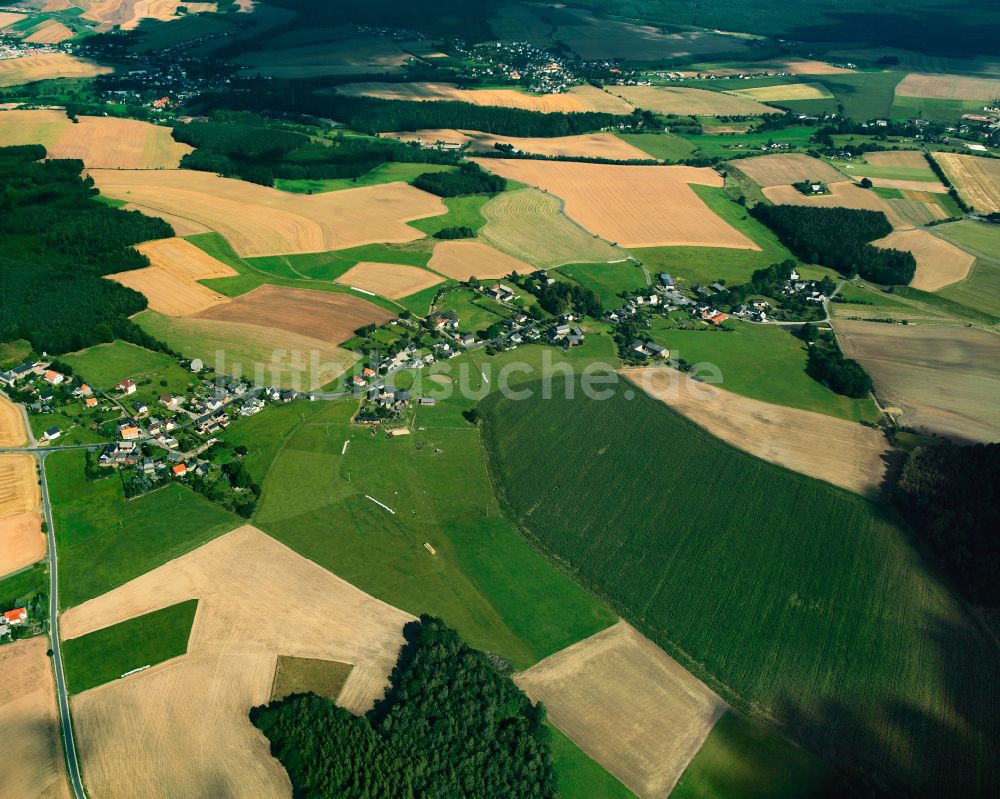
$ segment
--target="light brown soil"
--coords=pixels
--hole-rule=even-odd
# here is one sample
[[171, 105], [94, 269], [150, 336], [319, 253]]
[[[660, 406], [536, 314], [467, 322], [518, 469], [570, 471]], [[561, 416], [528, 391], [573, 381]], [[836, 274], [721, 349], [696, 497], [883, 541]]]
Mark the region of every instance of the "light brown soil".
[[588, 231], [623, 247], [686, 246], [724, 247], [755, 250], [759, 249], [752, 241], [714, 214], [687, 184], [694, 183], [718, 187], [722, 185], [722, 177], [711, 169], [682, 166], [629, 166], [525, 160], [482, 159], [483, 168], [508, 178], [532, 185], [559, 197], [565, 202], [565, 214]]
[[934, 157], [964, 200], [979, 213], [990, 213], [1000, 211], [1000, 160], [983, 158], [969, 155], [950, 153], [933, 153]]
[[37, 510], [40, 506], [40, 493], [37, 463], [34, 455], [25, 452], [21, 453], [0, 453], [0, 518]]
[[1000, 79], [959, 76], [950, 74], [944, 75], [909, 73], [896, 87], [895, 92], [896, 96], [966, 100], [993, 100], [1000, 96]]
[[48, 19], [36, 27], [29, 36], [25, 37], [23, 41], [34, 43], [43, 43], [50, 44], [62, 42], [73, 37], [73, 31], [62, 23], [52, 19]]
[[158, 217], [169, 223], [178, 237], [184, 237], [213, 231], [207, 226], [188, 218], [173, 215], [160, 210], [156, 210], [134, 203], [129, 203], [122, 207], [126, 210], [138, 210], [148, 216]]
[[41, 526], [41, 516], [36, 510], [0, 517], [0, 577], [36, 563], [45, 556], [46, 542]]
[[471, 103], [476, 105], [518, 108], [546, 113], [559, 112], [578, 112], [596, 110], [586, 94], [574, 93], [535, 95], [513, 89], [461, 89], [452, 84], [424, 82], [396, 83], [367, 82], [338, 86], [337, 92], [345, 95], [377, 97], [385, 99], [420, 100], [450, 100]]
[[291, 787], [284, 769], [269, 754], [268, 743], [246, 717], [250, 707], [269, 701], [277, 655], [336, 660], [354, 665], [338, 703], [354, 713], [365, 712], [381, 696], [403, 640], [400, 630], [412, 617], [365, 594], [252, 527], [245, 526], [64, 614], [61, 628], [68, 639], [195, 597], [200, 599], [186, 655], [75, 696], [72, 705], [83, 774], [90, 794], [108, 799], [139, 797], [222, 796], [232, 799], [291, 796]]
[[878, 495], [885, 474], [886, 456], [890, 450], [884, 435], [879, 431], [826, 415], [754, 400], [690, 379], [683, 373], [663, 367], [624, 370], [623, 375], [640, 388], [703, 427], [713, 435], [735, 447], [767, 461], [870, 497]]
[[898, 167], [929, 169], [927, 161], [923, 153], [919, 151], [907, 151], [878, 151], [865, 153], [864, 158], [867, 163], [877, 166]]
[[7, 448], [23, 446], [27, 444], [28, 438], [24, 423], [24, 418], [20, 409], [4, 395], [0, 395], [0, 447]]
[[354, 296], [332, 292], [265, 285], [230, 301], [194, 314], [195, 318], [250, 324], [316, 338], [332, 343], [339, 343], [352, 337], [358, 328], [371, 324], [379, 325], [392, 318], [392, 314], [372, 303]]
[[496, 143], [512, 146], [520, 152], [551, 156], [593, 157], [614, 160], [651, 160], [649, 155], [610, 133], [600, 133], [548, 138], [532, 138], [499, 136], [476, 131], [447, 129], [428, 129], [411, 132], [401, 132], [382, 135], [408, 141], [415, 141], [427, 146], [442, 142], [468, 145], [469, 152], [494, 151]]
[[731, 161], [730, 165], [738, 169], [759, 185], [765, 187], [793, 184], [807, 179], [824, 183], [840, 182], [844, 180], [844, 176], [827, 162], [800, 153], [785, 153], [759, 156]]
[[114, 71], [110, 68], [63, 53], [57, 53], [40, 53], [13, 59], [0, 60], [0, 87], [13, 86], [35, 81], [56, 78], [86, 78]]
[[405, 297], [442, 282], [442, 278], [424, 269], [406, 265], [391, 264], [371, 262], [361, 262], [352, 267], [338, 279], [338, 283], [363, 289], [393, 299]]
[[757, 87], [746, 89], [737, 89], [732, 92], [737, 95], [751, 98], [760, 102], [778, 102], [804, 100], [827, 99], [833, 96], [821, 83], [791, 83]]
[[236, 276], [238, 272], [182, 238], [172, 238], [140, 243], [135, 247], [150, 259], [151, 265], [185, 281], [196, 281], [222, 277]]
[[779, 109], [765, 105], [752, 98], [701, 89], [680, 87], [634, 86], [607, 86], [606, 91], [624, 99], [633, 106], [662, 114], [692, 115], [700, 116], [739, 115], [756, 115], [783, 112]]
[[661, 799], [668, 795], [727, 707], [721, 699], [655, 645], [623, 621], [549, 657], [514, 678], [520, 687], [534, 700], [544, 702], [551, 722], [641, 799]]
[[515, 271], [522, 275], [535, 270], [529, 265], [478, 241], [444, 241], [436, 245], [429, 264], [430, 268], [448, 277], [463, 281], [473, 277], [484, 279], [502, 278]]
[[[771, 186], [763, 189], [765, 196], [774, 203], [820, 207], [840, 207], [871, 210], [884, 212], [894, 229], [904, 229], [913, 227], [916, 222], [908, 221], [891, 205], [891, 201], [885, 200], [870, 190], [861, 188], [851, 180], [835, 183], [829, 183], [827, 187], [831, 193], [826, 195], [806, 196], [790, 185]], [[895, 202], [905, 203], [910, 202], [902, 200]]]
[[[925, 181], [898, 179], [872, 177], [869, 178], [874, 186], [885, 188], [894, 188], [903, 191], [918, 192], [926, 194], [943, 194], [947, 192], [947, 187], [938, 181]], [[857, 175], [863, 177], [864, 175], [863, 167], [857, 171]]]
[[6, 11], [0, 11], [0, 30], [6, 27], [22, 20], [27, 16], [21, 13]]
[[152, 210], [190, 219], [220, 233], [241, 257], [328, 251], [379, 242], [402, 243], [421, 238], [424, 234], [405, 223], [416, 219], [443, 214], [447, 210], [441, 199], [402, 182], [310, 195], [296, 194], [203, 172], [184, 170], [92, 170], [90, 174], [103, 193]]
[[907, 231], [896, 231], [884, 238], [871, 243], [876, 246], [908, 251], [913, 254], [917, 262], [917, 271], [910, 285], [923, 291], [935, 291], [967, 277], [975, 261], [975, 257], [954, 245], [923, 230], [909, 230]]
[[46, 654], [49, 642], [47, 637], [40, 636], [0, 647], [0, 674], [5, 675], [0, 685], [0, 749], [7, 754], [0, 772], [0, 795], [6, 799], [69, 799], [70, 795], [60, 741], [54, 683], [49, 659]]

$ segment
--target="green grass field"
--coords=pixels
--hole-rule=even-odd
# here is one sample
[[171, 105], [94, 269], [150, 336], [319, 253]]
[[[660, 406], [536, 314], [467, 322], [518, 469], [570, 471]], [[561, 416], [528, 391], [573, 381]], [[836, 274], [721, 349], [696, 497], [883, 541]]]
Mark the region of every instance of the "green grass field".
[[270, 697], [272, 701], [282, 699], [292, 694], [310, 692], [333, 700], [337, 699], [353, 668], [352, 664], [320, 659], [278, 655]]
[[412, 163], [401, 163], [392, 162], [382, 164], [364, 175], [354, 179], [347, 178], [320, 180], [298, 179], [275, 179], [275, 188], [292, 193], [313, 194], [378, 185], [399, 181], [410, 183], [419, 175], [431, 172], [454, 171], [457, 167], [440, 164]]
[[452, 311], [458, 315], [460, 330], [475, 333], [483, 331], [491, 325], [500, 321], [510, 315], [509, 311], [491, 299], [469, 289], [458, 288], [448, 292], [442, 296], [437, 305], [437, 310], [441, 312]]
[[137, 499], [126, 501], [118, 474], [94, 481], [87, 481], [83, 473], [85, 459], [83, 451], [58, 452], [46, 458], [46, 470], [52, 502], [59, 559], [60, 603], [65, 609], [104, 593], [238, 526], [240, 519], [183, 486], [172, 484]]
[[4, 578], [0, 580], [0, 610], [4, 611], [13, 608], [16, 604], [24, 605], [33, 597], [42, 592], [48, 594], [48, 572], [47, 561]]
[[549, 401], [539, 395], [517, 401], [494, 394], [481, 404], [483, 436], [494, 484], [507, 517], [568, 570], [741, 711], [784, 722], [786, 732], [826, 756], [881, 775], [911, 792], [926, 795], [990, 795], [1000, 785], [1000, 765], [993, 756], [1000, 727], [994, 708], [1000, 699], [998, 650], [911, 545], [909, 537], [884, 510], [852, 494], [780, 468], [729, 447], [655, 400], [620, 385], [606, 401], [586, 398], [577, 384], [575, 399], [566, 399], [558, 382]]
[[357, 263], [364, 262], [391, 263], [423, 267], [427, 264], [431, 257], [429, 252], [405, 247], [380, 244], [371, 244], [348, 249], [327, 252], [272, 256], [246, 259], [246, 263], [252, 268], [282, 279], [328, 281], [335, 280]]
[[962, 114], [981, 113], [985, 102], [981, 100], [967, 100], [896, 96], [892, 108], [892, 117], [900, 119], [921, 118], [936, 122], [953, 124]]
[[[697, 148], [697, 155], [710, 158], [717, 157], [725, 159], [746, 157], [760, 154], [760, 147], [770, 142], [785, 142], [793, 149], [808, 146], [812, 135], [817, 131], [816, 127], [797, 126], [780, 130], [748, 133], [738, 135], [726, 134], [705, 134], [699, 135], [677, 134]], [[743, 148], [735, 148], [735, 144], [742, 144]]]
[[188, 641], [198, 603], [198, 599], [191, 599], [63, 642], [62, 649], [68, 689], [71, 694], [77, 694], [119, 678], [128, 671], [146, 666], [151, 666], [186, 653]]
[[849, 74], [822, 75], [817, 78], [835, 97], [839, 104], [843, 106], [845, 115], [853, 119], [861, 121], [879, 117], [890, 117], [893, 106], [895, 87], [906, 73], [886, 71], [887, 72], [857, 72]]
[[673, 135], [665, 133], [649, 133], [633, 134], [615, 133], [619, 138], [646, 153], [653, 158], [669, 162], [677, 162], [688, 158], [692, 156], [696, 148], [692, 141]]
[[898, 180], [908, 180], [926, 182], [935, 182], [940, 179], [928, 168], [871, 165], [860, 161], [830, 161], [831, 165], [851, 176], [865, 176], [873, 178], [878, 178]]
[[550, 743], [554, 769], [558, 780], [559, 796], [563, 799], [635, 799], [635, 795], [601, 766], [593, 760], [553, 725], [549, 724], [548, 728], [551, 734]]
[[431, 235], [447, 227], [467, 227], [477, 231], [485, 224], [485, 220], [481, 213], [481, 208], [492, 198], [488, 195], [482, 194], [444, 198], [444, 202], [448, 209], [447, 214], [412, 221], [407, 224], [426, 234]]
[[174, 358], [163, 353], [151, 351], [125, 341], [115, 341], [109, 344], [101, 344], [60, 358], [74, 368], [75, 373], [80, 375], [96, 389], [110, 392], [116, 384], [127, 378], [137, 383], [137, 392], [128, 401], [142, 400], [149, 404], [155, 403], [160, 394], [167, 393], [183, 394], [197, 378], [189, 371], [180, 366]]
[[5, 367], [17, 365], [21, 363], [31, 355], [32, 349], [30, 342], [24, 339], [16, 339], [18, 340], [0, 343], [0, 367]]
[[641, 269], [632, 261], [626, 261], [619, 263], [573, 264], [560, 267], [557, 271], [581, 285], [594, 291], [606, 309], [618, 307], [623, 303], [618, 294], [623, 291], [633, 292], [645, 289], [647, 285]]
[[720, 387], [751, 398], [776, 404], [808, 410], [850, 420], [876, 422], [880, 416], [877, 407], [871, 399], [856, 400], [833, 392], [806, 374], [805, 369], [807, 357], [805, 345], [788, 330], [779, 326], [732, 322], [730, 331], [700, 326], [690, 330], [678, 329], [662, 318], [657, 318], [649, 332], [655, 342], [670, 349], [672, 358], [682, 359], [691, 364], [709, 364], [717, 367], [723, 378]]

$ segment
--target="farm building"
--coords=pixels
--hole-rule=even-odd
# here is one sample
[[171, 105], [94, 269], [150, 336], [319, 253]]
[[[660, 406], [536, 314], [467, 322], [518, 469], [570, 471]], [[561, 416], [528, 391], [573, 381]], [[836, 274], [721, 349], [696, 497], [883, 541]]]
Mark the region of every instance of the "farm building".
[[17, 608], [7, 611], [3, 615], [3, 619], [5, 623], [13, 626], [21, 624], [27, 621], [27, 612], [25, 608]]
[[131, 380], [126, 379], [118, 383], [114, 388], [114, 390], [121, 392], [127, 395], [130, 395], [135, 393], [137, 389], [135, 383]]
[[53, 441], [59, 438], [61, 434], [61, 430], [57, 427], [53, 427], [44, 431], [43, 438], [48, 441]]

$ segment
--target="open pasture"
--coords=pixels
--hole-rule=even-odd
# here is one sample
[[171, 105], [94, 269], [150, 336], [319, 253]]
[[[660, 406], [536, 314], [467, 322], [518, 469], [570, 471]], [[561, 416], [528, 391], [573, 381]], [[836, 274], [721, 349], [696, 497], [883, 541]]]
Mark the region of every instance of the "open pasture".
[[1000, 78], [988, 78], [964, 76], [951, 74], [940, 74], [908, 73], [896, 87], [896, 96], [954, 100], [993, 100], [1000, 96]]
[[660, 649], [625, 622], [621, 622], [549, 657], [516, 677], [517, 684], [534, 701], [544, 702], [550, 721], [592, 758], [607, 769], [641, 799], [661, 799], [669, 794], [727, 706], [719, 697]]
[[6, 676], [0, 685], [0, 747], [10, 755], [0, 773], [0, 794], [6, 799], [67, 799], [71, 796], [66, 775], [60, 735], [51, 660], [46, 654], [48, 640], [44, 635], [0, 647], [0, 672]]
[[39, 53], [12, 59], [0, 60], [0, 87], [13, 86], [43, 80], [58, 78], [89, 78], [97, 75], [111, 73], [113, 69], [61, 52], [55, 53]]
[[535, 189], [527, 188], [498, 194], [484, 205], [481, 212], [488, 222], [479, 232], [482, 239], [497, 249], [534, 266], [546, 268], [572, 263], [617, 261], [627, 257], [625, 251], [586, 231], [563, 214], [560, 198]]
[[194, 598], [200, 600], [185, 655], [72, 697], [72, 705], [82, 768], [90, 792], [101, 797], [167, 797], [200, 795], [207, 786], [223, 786], [227, 797], [289, 796], [290, 788], [285, 770], [270, 756], [266, 739], [253, 727], [247, 715], [251, 707], [269, 701], [278, 655], [342, 661], [354, 665], [340, 696], [340, 705], [357, 714], [367, 711], [382, 694], [402, 642], [401, 629], [413, 617], [371, 597], [250, 526], [243, 526], [112, 591], [64, 613], [62, 629], [68, 640]]
[[826, 183], [843, 181], [844, 177], [840, 172], [827, 162], [799, 153], [780, 153], [733, 160], [728, 164], [740, 171], [763, 188], [791, 184], [805, 180], [810, 180]]
[[250, 72], [275, 78], [308, 78], [326, 76], [361, 74], [399, 73], [410, 58], [392, 39], [382, 37], [354, 38], [314, 45], [252, 52], [236, 57], [235, 63], [250, 67]]
[[697, 184], [720, 187], [723, 179], [711, 169], [681, 166], [630, 166], [522, 160], [491, 159], [482, 163], [483, 167], [501, 176], [534, 186], [563, 199], [565, 214], [586, 230], [622, 247], [691, 246], [724, 247], [755, 250], [759, 249], [755, 243], [715, 215], [688, 185]]
[[252, 325], [320, 339], [336, 344], [350, 339], [358, 328], [371, 324], [379, 325], [389, 320], [393, 315], [376, 305], [358, 297], [339, 293], [263, 285], [230, 301], [199, 312], [192, 316], [199, 319]]
[[611, 133], [596, 133], [547, 138], [511, 137], [466, 130], [442, 129], [428, 129], [409, 132], [390, 133], [381, 135], [407, 141], [413, 141], [426, 145], [445, 143], [467, 145], [470, 153], [495, 150], [494, 144], [508, 145], [522, 152], [554, 157], [561, 156], [599, 158], [614, 160], [649, 160], [649, 155]]
[[887, 465], [886, 457], [890, 449], [885, 437], [880, 431], [832, 416], [751, 399], [715, 386], [693, 380], [681, 372], [660, 367], [624, 370], [623, 375], [649, 395], [662, 401], [721, 440], [754, 456], [786, 468], [839, 486], [867, 497], [875, 497], [880, 493]]
[[857, 359], [872, 375], [876, 392], [882, 400], [903, 410], [902, 423], [923, 432], [930, 432], [964, 441], [990, 442], [1000, 440], [1000, 405], [995, 401], [1000, 394], [1000, 375], [994, 367], [1000, 360], [1000, 337], [985, 331], [960, 327], [893, 325], [862, 321], [837, 320], [834, 325], [847, 357]]
[[750, 98], [763, 103], [774, 102], [829, 99], [834, 96], [820, 83], [797, 82], [795, 83], [779, 84], [767, 86], [760, 86], [744, 89], [732, 90], [732, 94]]
[[428, 266], [435, 271], [452, 279], [464, 281], [472, 277], [483, 279], [491, 279], [502, 278], [515, 271], [522, 275], [534, 271], [532, 266], [478, 241], [444, 241], [436, 245]]
[[980, 213], [990, 213], [1000, 211], [1000, 160], [983, 158], [964, 154], [938, 152], [932, 155], [941, 167], [965, 202]]
[[427, 270], [407, 265], [370, 262], [360, 262], [341, 275], [338, 282], [344, 285], [355, 287], [392, 299], [399, 299], [429, 288], [442, 282], [442, 278]]
[[696, 116], [747, 115], [759, 115], [771, 113], [783, 113], [780, 109], [769, 107], [751, 97], [738, 96], [733, 94], [686, 87], [644, 86], [607, 86], [606, 91], [624, 100], [632, 106], [663, 114], [691, 115]]
[[917, 270], [910, 286], [925, 291], [935, 291], [964, 279], [969, 273], [975, 261], [975, 257], [943, 239], [937, 237], [925, 230], [897, 230], [884, 238], [871, 243], [875, 246], [912, 252], [916, 260]]
[[19, 407], [5, 396], [0, 394], [0, 447], [7, 448], [24, 446], [28, 440], [28, 434], [24, 422], [24, 417]]
[[1000, 697], [997, 647], [911, 544], [907, 533], [877, 506], [850, 492], [770, 464], [727, 445], [659, 402], [620, 383], [607, 398], [590, 399], [572, 377], [575, 393], [567, 399], [568, 385], [557, 379], [545, 398], [538, 382], [533, 397], [516, 401], [494, 393], [481, 403], [484, 444], [499, 499], [507, 517], [541, 548], [724, 699], [751, 715], [784, 723], [784, 732], [814, 751], [875, 774], [915, 795], [991, 794], [1000, 782], [1000, 767], [992, 756], [1000, 724], [992, 709]]
[[55, 44], [72, 38], [74, 35], [73, 31], [61, 22], [54, 19], [47, 19], [33, 28], [28, 36], [24, 37], [24, 41], [32, 43], [49, 44]]
[[237, 254], [244, 257], [307, 252], [323, 252], [377, 242], [410, 242], [423, 235], [405, 222], [445, 213], [447, 209], [440, 199], [401, 182], [314, 195], [293, 194], [239, 180], [224, 178], [208, 173], [184, 170], [92, 170], [91, 174], [102, 193], [138, 205], [143, 209], [187, 218], [218, 232], [227, 239]]

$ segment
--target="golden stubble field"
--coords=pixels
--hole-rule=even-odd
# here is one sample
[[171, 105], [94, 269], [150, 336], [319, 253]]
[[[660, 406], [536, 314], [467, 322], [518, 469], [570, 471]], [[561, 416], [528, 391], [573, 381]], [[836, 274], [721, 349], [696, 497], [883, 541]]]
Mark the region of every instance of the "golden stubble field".
[[0, 748], [5, 754], [3, 765], [0, 769], [0, 795], [6, 799], [69, 799], [70, 795], [60, 740], [54, 684], [50, 659], [46, 653], [49, 643], [47, 636], [40, 636], [0, 647], [0, 673], [5, 677], [0, 683]]
[[810, 180], [826, 183], [845, 181], [845, 176], [827, 162], [799, 153], [780, 153], [733, 160], [728, 165], [737, 169], [759, 185], [765, 188], [783, 185], [788, 185], [805, 180]]
[[185, 170], [91, 170], [90, 174], [103, 194], [138, 205], [142, 210], [186, 218], [218, 232], [229, 241], [236, 253], [243, 257], [328, 251], [375, 243], [406, 243], [424, 236], [406, 222], [446, 213], [447, 209], [441, 199], [402, 182], [311, 195], [295, 194], [208, 173]]
[[36, 458], [28, 453], [0, 453], [0, 577], [35, 563], [45, 557], [46, 543], [41, 527], [39, 479]]
[[965, 441], [988, 442], [1000, 440], [1000, 374], [996, 367], [1000, 360], [1000, 337], [990, 332], [966, 328], [923, 325], [892, 325], [883, 323], [836, 319], [833, 324], [847, 357], [858, 360], [871, 374], [881, 402], [903, 409], [902, 423], [924, 432], [931, 432]]
[[405, 297], [443, 282], [441, 277], [427, 270], [412, 266], [372, 262], [359, 262], [338, 278], [339, 283], [372, 292], [393, 299]]
[[484, 159], [479, 162], [483, 168], [507, 178], [534, 186], [564, 200], [564, 213], [586, 230], [622, 247], [691, 246], [722, 247], [756, 250], [760, 249], [750, 239], [715, 215], [695, 193], [689, 183], [718, 187], [723, 185], [722, 177], [712, 169], [682, 166], [631, 166], [507, 159]]
[[110, 68], [60, 52], [56, 53], [39, 53], [12, 59], [0, 60], [0, 87], [18, 85], [35, 81], [57, 78], [88, 78], [114, 71]]
[[138, 26], [143, 19], [150, 19], [168, 21], [179, 17], [178, 8], [183, 7], [191, 14], [207, 11], [215, 11], [217, 6], [215, 2], [189, 2], [181, 0], [78, 0], [75, 5], [84, 8], [83, 18], [110, 25], [117, 25], [123, 30], [130, 30]]
[[478, 241], [458, 240], [460, 241], [443, 241], [436, 245], [428, 266], [443, 275], [463, 282], [471, 277], [483, 279], [493, 279], [502, 278], [515, 271], [523, 275], [535, 270], [530, 265]]
[[62, 23], [53, 19], [47, 19], [34, 28], [28, 36], [24, 38], [25, 42], [50, 44], [62, 42], [73, 37], [74, 34], [72, 30]]
[[515, 677], [516, 682], [532, 700], [544, 702], [551, 722], [641, 799], [661, 799], [668, 795], [727, 707], [716, 694], [623, 620], [615, 625], [553, 655]]
[[292, 795], [285, 769], [270, 756], [268, 743], [247, 718], [251, 707], [268, 702], [278, 655], [334, 660], [354, 665], [337, 703], [354, 713], [364, 713], [382, 694], [403, 641], [401, 630], [411, 616], [368, 595], [247, 524], [112, 591], [63, 613], [62, 631], [68, 639], [195, 597], [199, 602], [186, 654], [138, 673], [79, 694], [71, 699], [83, 776], [91, 795], [109, 799], [139, 797], [224, 796], [228, 799], [267, 799]]
[[969, 155], [939, 152], [932, 155], [944, 171], [963, 199], [979, 213], [990, 213], [1000, 211], [1000, 160], [984, 158]]
[[1000, 96], [1000, 79], [942, 74], [909, 73], [895, 88], [895, 95], [900, 96], [960, 100], [993, 100]]
[[624, 100], [632, 106], [663, 114], [693, 115], [697, 116], [781, 114], [783, 110], [768, 106], [751, 97], [686, 87], [636, 86], [608, 86], [606, 91]]
[[935, 291], [966, 278], [975, 262], [975, 257], [949, 242], [935, 236], [925, 230], [896, 230], [888, 236], [871, 243], [875, 246], [912, 252], [916, 260], [917, 268], [914, 278], [910, 283], [912, 287], [925, 291]]
[[7, 448], [24, 446], [29, 441], [22, 413], [18, 407], [4, 395], [0, 395], [0, 447]]
[[468, 130], [442, 129], [426, 129], [409, 132], [386, 133], [381, 136], [430, 145], [445, 143], [467, 145], [470, 153], [495, 150], [494, 144], [509, 145], [522, 152], [548, 156], [592, 157], [613, 160], [651, 160], [651, 156], [610, 133], [597, 133], [547, 138], [509, 137]]
[[[908, 203], [917, 201], [898, 201], [886, 200], [869, 190], [862, 188], [851, 180], [827, 184], [830, 194], [814, 196], [806, 196], [790, 185], [780, 185], [765, 187], [762, 192], [768, 199], [776, 204], [784, 204], [831, 208], [835, 207], [879, 211], [884, 212], [894, 229], [904, 229], [913, 227], [917, 222], [906, 219], [900, 212], [909, 210], [895, 208], [891, 203]], [[925, 206], [936, 209], [940, 212], [940, 218], [944, 218], [944, 211], [937, 204], [919, 203], [921, 209]]]
[[882, 432], [855, 423], [825, 415], [750, 399], [717, 387], [691, 380], [688, 376], [675, 370], [661, 367], [623, 370], [624, 376], [651, 396], [660, 400], [729, 444], [761, 459], [870, 497], [878, 496], [884, 479], [890, 448]]

